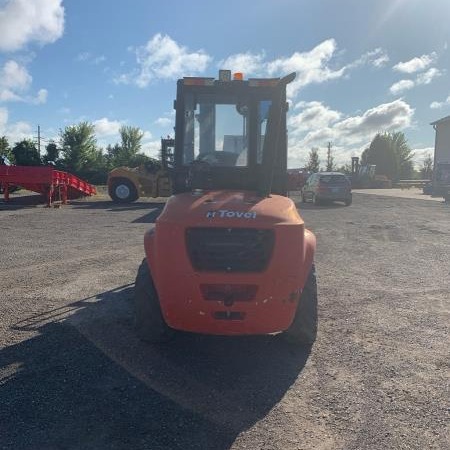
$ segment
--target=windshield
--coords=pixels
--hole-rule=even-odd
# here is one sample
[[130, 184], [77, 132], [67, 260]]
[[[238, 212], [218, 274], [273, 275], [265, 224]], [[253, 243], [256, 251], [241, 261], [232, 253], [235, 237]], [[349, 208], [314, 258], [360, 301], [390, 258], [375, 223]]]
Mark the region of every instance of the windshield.
[[326, 184], [348, 184], [349, 182], [347, 178], [343, 175], [321, 175], [320, 178], [320, 182]]
[[196, 94], [190, 93], [186, 95], [184, 118], [183, 163], [188, 164], [195, 160], [204, 161], [214, 166], [245, 167], [249, 165], [249, 125], [252, 114], [257, 114], [256, 153], [257, 164], [262, 162], [262, 150], [270, 101], [260, 101], [256, 103], [256, 110], [249, 100], [227, 95], [226, 97], [216, 94]]

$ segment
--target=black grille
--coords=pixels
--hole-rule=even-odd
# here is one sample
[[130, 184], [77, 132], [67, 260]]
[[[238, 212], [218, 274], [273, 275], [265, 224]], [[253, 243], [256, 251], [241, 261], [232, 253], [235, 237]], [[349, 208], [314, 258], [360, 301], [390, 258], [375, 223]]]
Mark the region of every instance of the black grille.
[[274, 234], [272, 230], [233, 228], [191, 228], [186, 231], [187, 250], [192, 264], [195, 270], [200, 271], [245, 272], [261, 272], [267, 267], [272, 253], [274, 242]]

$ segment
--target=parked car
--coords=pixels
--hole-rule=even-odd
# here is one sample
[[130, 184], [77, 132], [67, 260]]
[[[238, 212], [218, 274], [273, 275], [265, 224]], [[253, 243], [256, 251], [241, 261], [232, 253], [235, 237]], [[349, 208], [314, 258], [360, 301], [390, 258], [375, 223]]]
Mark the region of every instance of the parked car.
[[302, 190], [302, 202], [311, 202], [316, 205], [325, 202], [342, 201], [347, 206], [351, 205], [352, 201], [351, 183], [345, 174], [337, 172], [320, 172], [311, 175], [306, 182]]

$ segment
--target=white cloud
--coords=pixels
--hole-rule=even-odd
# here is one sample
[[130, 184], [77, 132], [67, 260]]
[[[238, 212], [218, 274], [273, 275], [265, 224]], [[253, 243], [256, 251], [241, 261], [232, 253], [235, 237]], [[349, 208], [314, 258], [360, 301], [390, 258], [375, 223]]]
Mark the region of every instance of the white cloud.
[[265, 64], [264, 60], [265, 56], [264, 52], [257, 54], [253, 54], [249, 52], [232, 55], [223, 60], [218, 63], [218, 67], [221, 69], [228, 69], [232, 71], [232, 73], [237, 72], [243, 72], [246, 77], [248, 73], [249, 74], [255, 75], [262, 72], [264, 70]]
[[8, 112], [7, 108], [3, 107], [0, 107], [0, 134], [4, 134], [4, 132], [6, 125], [8, 121]]
[[430, 108], [433, 109], [438, 109], [443, 107], [447, 105], [450, 105], [450, 96], [448, 96], [447, 99], [442, 102], [433, 101], [430, 105]]
[[96, 56], [89, 52], [81, 52], [76, 56], [75, 60], [78, 62], [85, 62], [90, 63], [96, 65], [100, 64], [105, 61], [106, 61], [106, 57], [104, 55]]
[[419, 57], [416, 57], [408, 61], [399, 63], [393, 66], [393, 70], [405, 73], [414, 73], [425, 69], [435, 62], [437, 58], [436, 52], [431, 52], [433, 53], [423, 55]]
[[359, 58], [348, 66], [348, 68], [354, 68], [359, 66], [368, 64], [378, 68], [384, 67], [387, 63], [389, 61], [389, 57], [387, 53], [383, 48], [377, 48], [364, 54]]
[[32, 82], [32, 78], [25, 67], [19, 64], [13, 60], [8, 60], [0, 70], [0, 88], [21, 91], [28, 89]]
[[8, 89], [1, 89], [0, 92], [0, 102], [5, 102], [20, 101], [23, 99], [22, 98], [10, 90]]
[[93, 122], [95, 129], [96, 134], [100, 137], [111, 136], [118, 135], [121, 127], [124, 123], [119, 121], [110, 120], [107, 118], [102, 118]]
[[388, 55], [387, 54], [383, 54], [378, 57], [374, 59], [371, 61], [372, 65], [378, 68], [384, 67], [389, 61], [390, 60]]
[[158, 138], [158, 140], [150, 140], [142, 143], [142, 152], [148, 156], [152, 157], [153, 158], [160, 158], [161, 142]]
[[34, 99], [34, 103], [37, 104], [41, 104], [46, 103], [48, 95], [48, 91], [45, 89], [40, 89], [37, 94], [36, 98]]
[[430, 84], [432, 80], [442, 75], [442, 73], [439, 69], [435, 68], [431, 68], [425, 72], [418, 75], [416, 81], [417, 84]]
[[0, 69], [0, 102], [5, 102], [20, 101], [35, 104], [42, 104], [46, 102], [48, 95], [48, 91], [45, 89], [40, 89], [35, 96], [28, 94], [32, 82], [32, 78], [25, 66], [20, 64], [13, 60], [8, 60]]
[[158, 33], [151, 38], [144, 46], [141, 46], [134, 50], [139, 68], [135, 71], [127, 74], [123, 74], [116, 78], [116, 83], [133, 83], [142, 88], [148, 86], [148, 84], [157, 79], [175, 79], [183, 76], [187, 76], [203, 72], [211, 61], [211, 57], [202, 50], [191, 52], [185, 47], [181, 46], [167, 35], [163, 35]]
[[294, 109], [303, 109], [300, 113], [289, 118], [288, 125], [294, 133], [299, 133], [308, 130], [314, 130], [326, 128], [331, 124], [334, 123], [340, 119], [342, 115], [340, 112], [333, 110], [322, 104], [321, 102], [314, 101], [312, 102], [301, 102], [294, 107]]
[[4, 107], [0, 107], [0, 135], [5, 135], [11, 145], [26, 138], [33, 138], [33, 131], [32, 127], [29, 123], [21, 121], [12, 124], [8, 123], [8, 109]]
[[101, 56], [98, 56], [93, 59], [93, 63], [96, 65], [100, 64], [106, 61], [106, 57], [103, 55], [99, 55]]
[[163, 127], [167, 127], [166, 128], [174, 125], [173, 120], [169, 118], [165, 117], [159, 117], [154, 123], [159, 126]]
[[429, 84], [436, 78], [443, 74], [439, 69], [435, 68], [430, 68], [425, 72], [418, 74], [415, 80], [409, 80], [405, 79], [395, 83], [390, 87], [391, 94], [396, 95], [407, 90], [411, 89], [416, 86]]
[[33, 127], [28, 123], [23, 121], [19, 121], [11, 124], [7, 126], [6, 131], [6, 135], [11, 143], [17, 142], [25, 139], [29, 139], [33, 138]]
[[76, 61], [81, 62], [87, 61], [91, 58], [91, 54], [88, 52], [80, 52], [75, 59]]
[[429, 156], [433, 157], [434, 153], [434, 147], [428, 147], [424, 148], [417, 148], [413, 149], [413, 160], [417, 168], [420, 168], [422, 165], [424, 160]]
[[415, 85], [414, 81], [413, 80], [409, 80], [403, 79], [405, 80], [400, 80], [400, 81], [393, 84], [390, 88], [390, 92], [395, 95], [396, 95], [407, 90], [412, 89]]
[[[295, 96], [300, 89], [311, 84], [317, 84], [342, 77], [355, 67], [363, 65], [371, 65], [378, 68], [382, 67], [390, 60], [385, 50], [377, 48], [364, 54], [357, 60], [347, 65], [336, 67], [332, 63], [337, 51], [337, 45], [335, 39], [329, 39], [320, 43], [308, 51], [300, 52], [295, 52], [290, 55], [272, 60], [268, 60], [264, 51], [255, 53], [245, 52], [230, 55], [215, 64], [220, 68], [243, 72], [247, 78], [254, 76], [279, 77], [295, 71], [297, 75], [296, 79], [288, 86], [288, 97]], [[136, 54], [138, 67], [130, 72], [117, 75], [114, 79], [114, 83], [133, 84], [143, 87], [159, 79], [173, 79], [190, 75], [203, 74], [212, 59], [204, 50], [192, 52], [166, 35], [156, 34], [144, 46], [128, 49]]]
[[376, 132], [383, 131], [391, 131], [405, 128], [410, 126], [414, 110], [409, 104], [402, 100], [395, 100], [394, 102], [382, 104], [368, 110], [361, 116], [356, 116], [345, 119], [336, 126], [337, 131], [344, 136], [365, 139]]
[[28, 90], [32, 82], [32, 78], [25, 67], [12, 60], [8, 60], [0, 70], [0, 101], [4, 102], [17, 101], [23, 101], [22, 95], [24, 91]]
[[35, 0], [31, 1], [23, 0], [10, 0], [0, 2], [0, 28], [1, 32], [0, 43], [0, 51], [16, 51], [24, 47], [31, 42], [36, 42], [42, 44], [52, 43], [62, 36], [64, 29], [64, 8], [62, 5], [62, 0]]
[[[333, 142], [334, 155], [337, 164], [349, 163], [351, 155], [360, 154], [378, 132], [400, 130], [410, 126], [414, 112], [410, 105], [402, 100], [396, 100], [390, 103], [382, 104], [370, 109], [359, 115], [345, 117], [343, 113], [331, 109], [319, 102], [300, 103], [296, 109], [300, 109], [299, 113], [289, 119], [290, 164], [301, 165], [305, 163], [309, 152], [312, 147], [324, 148], [328, 141]], [[309, 126], [302, 124], [303, 119]]]
[[298, 90], [307, 85], [314, 83], [322, 83], [328, 80], [342, 77], [346, 69], [345, 67], [335, 70], [327, 66], [336, 51], [337, 46], [335, 39], [330, 39], [321, 43], [308, 52], [301, 53], [297, 52], [286, 58], [280, 58], [268, 63], [267, 70], [270, 75], [287, 74], [291, 72], [297, 72], [297, 78], [288, 87], [288, 96], [294, 96]]

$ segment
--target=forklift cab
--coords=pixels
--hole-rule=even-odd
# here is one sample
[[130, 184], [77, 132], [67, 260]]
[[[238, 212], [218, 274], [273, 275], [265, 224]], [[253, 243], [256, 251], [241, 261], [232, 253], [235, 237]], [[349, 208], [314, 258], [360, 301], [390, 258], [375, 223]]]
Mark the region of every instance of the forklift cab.
[[224, 189], [257, 191], [262, 195], [276, 194], [287, 195], [287, 157], [286, 116], [287, 106], [285, 94], [285, 85], [294, 79], [295, 73], [283, 79], [231, 79], [231, 72], [222, 70], [218, 79], [186, 77], [178, 81], [175, 105], [176, 112], [175, 147], [173, 179], [175, 194], [195, 189], [211, 190]]

